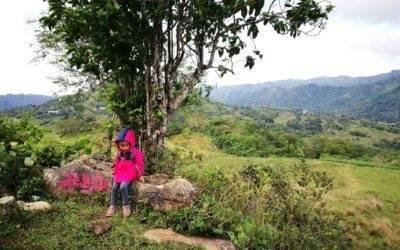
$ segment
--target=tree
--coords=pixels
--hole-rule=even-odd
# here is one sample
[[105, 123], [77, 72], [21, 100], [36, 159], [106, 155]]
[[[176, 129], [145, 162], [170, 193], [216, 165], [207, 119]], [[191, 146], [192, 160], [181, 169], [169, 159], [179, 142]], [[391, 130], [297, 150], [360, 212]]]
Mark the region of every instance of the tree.
[[[139, 136], [141, 142], [145, 142], [154, 148], [161, 149], [168, 125], [171, 120], [172, 115], [200, 83], [205, 72], [210, 69], [217, 69], [222, 75], [233, 70], [230, 66], [234, 57], [240, 54], [246, 46], [244, 40], [245, 36], [255, 39], [261, 26], [271, 25], [278, 34], [287, 34], [295, 38], [302, 33], [319, 31], [325, 28], [328, 13], [334, 8], [328, 1], [301, 0], [269, 1], [267, 5], [263, 0], [226, 0], [222, 1], [204, 0], [105, 0], [92, 1], [86, 0], [48, 0], [50, 10], [40, 18], [41, 28], [38, 40], [44, 50], [42, 52], [44, 57], [51, 51], [58, 51], [57, 62], [65, 66], [71, 72], [81, 76], [85, 76], [92, 81], [65, 82], [66, 85], [83, 86], [89, 82], [91, 87], [100, 87], [107, 98], [110, 107], [117, 114], [123, 125], [132, 127]], [[245, 67], [253, 68], [256, 57], [262, 58], [261, 51], [255, 50], [246, 59]]]

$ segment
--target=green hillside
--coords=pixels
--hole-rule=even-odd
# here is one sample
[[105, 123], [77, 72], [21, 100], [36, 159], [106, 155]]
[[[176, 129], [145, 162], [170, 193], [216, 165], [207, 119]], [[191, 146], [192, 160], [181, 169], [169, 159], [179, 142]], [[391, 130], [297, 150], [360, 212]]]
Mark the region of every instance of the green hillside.
[[286, 88], [285, 85], [275, 84], [232, 86], [217, 88], [211, 95], [213, 100], [236, 105], [257, 106], [283, 108], [292, 108], [303, 109], [318, 112], [325, 112], [338, 113], [353, 117], [366, 118], [377, 121], [396, 122], [400, 122], [400, 79], [399, 71], [394, 71], [382, 77], [377, 76], [366, 78], [362, 78], [362, 82], [358, 77], [353, 79], [354, 83], [351, 82], [340, 84], [340, 79], [336, 78], [332, 78], [330, 82], [325, 79], [321, 79], [317, 78], [311, 81], [302, 82]]
[[[343, 223], [349, 228], [349, 234], [354, 242], [354, 249], [392, 248], [395, 249], [400, 243], [399, 231], [400, 217], [397, 210], [400, 205], [400, 191], [396, 188], [400, 177], [400, 171], [398, 170], [369, 167], [364, 168], [347, 163], [338, 163], [315, 160], [306, 160], [313, 170], [326, 172], [334, 178], [334, 187], [332, 191], [325, 199], [327, 203], [326, 210], [333, 214], [338, 214], [344, 217]], [[177, 171], [180, 175], [189, 176], [191, 172], [207, 168], [212, 168], [216, 166], [223, 171], [231, 173], [238, 171], [241, 167], [249, 164], [270, 165], [276, 168], [287, 168], [294, 164], [299, 164], [301, 160], [293, 158], [270, 157], [266, 158], [254, 157], [241, 157], [229, 155], [219, 151], [212, 142], [212, 138], [196, 133], [184, 135], [177, 135], [169, 138], [166, 144], [169, 148], [178, 149], [189, 154], [191, 151], [205, 155], [202, 162], [192, 161]]]
[[[168, 137], [165, 142], [166, 153], [163, 162], [163, 171], [176, 176], [181, 176], [193, 182], [200, 191], [200, 201], [194, 206], [180, 213], [158, 214], [137, 203], [132, 217], [122, 223], [119, 218], [109, 219], [114, 230], [102, 236], [95, 236], [88, 231], [88, 226], [105, 211], [109, 200], [108, 194], [100, 194], [94, 197], [79, 196], [61, 200], [51, 200], [54, 210], [48, 213], [24, 214], [17, 220], [5, 223], [6, 227], [0, 233], [5, 238], [0, 243], [13, 248], [58, 248], [66, 243], [71, 247], [159, 249], [196, 249], [171, 244], [161, 245], [150, 243], [141, 236], [146, 229], [158, 227], [170, 227], [182, 233], [211, 235], [228, 238], [239, 247], [281, 246], [287, 244], [292, 247], [374, 249], [395, 249], [400, 243], [400, 218], [398, 212], [400, 197], [397, 186], [400, 176], [399, 144], [400, 132], [399, 125], [374, 122], [349, 118], [345, 116], [286, 110], [232, 106], [212, 102], [198, 97], [189, 101], [175, 114], [168, 130]], [[33, 122], [43, 125], [42, 132], [23, 122], [15, 126], [7, 117], [0, 124], [10, 131], [16, 131], [20, 128], [37, 131], [31, 135], [45, 133], [43, 138], [33, 139], [36, 146], [28, 150], [35, 150], [41, 165], [62, 163], [85, 154], [103, 154], [106, 146], [104, 127], [107, 123], [107, 116], [91, 112], [79, 112], [68, 115], [44, 116]], [[297, 223], [285, 215], [293, 201], [300, 213], [294, 212]], [[303, 190], [295, 186], [296, 176], [312, 181]], [[275, 198], [271, 200], [271, 188], [278, 184], [295, 185], [288, 189], [277, 189]], [[20, 195], [29, 195], [37, 183], [22, 183], [23, 191]], [[312, 196], [318, 185], [327, 189], [318, 196]], [[312, 237], [304, 240], [307, 230], [315, 230]], [[82, 126], [75, 122], [85, 122], [85, 132], [80, 131]], [[30, 112], [45, 110], [43, 106]], [[26, 147], [32, 144], [26, 143], [17, 147]], [[17, 157], [24, 151], [16, 151]], [[26, 132], [18, 136], [27, 136]]]
[[400, 166], [398, 150], [399, 151], [400, 125], [371, 122], [366, 120], [360, 120], [338, 115], [333, 115], [298, 111], [282, 110], [267, 108], [257, 108], [223, 105], [202, 100], [194, 105], [183, 107], [175, 116], [169, 130], [169, 134], [181, 133], [188, 129], [210, 135], [217, 147], [224, 152], [241, 156], [257, 156], [266, 157], [271, 155], [328, 159], [352, 159], [396, 166]]

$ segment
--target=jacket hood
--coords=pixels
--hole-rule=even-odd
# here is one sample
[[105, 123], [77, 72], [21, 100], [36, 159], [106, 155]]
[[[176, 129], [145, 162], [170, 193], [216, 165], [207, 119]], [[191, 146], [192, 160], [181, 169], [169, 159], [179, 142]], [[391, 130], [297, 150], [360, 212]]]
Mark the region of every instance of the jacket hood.
[[135, 136], [133, 132], [129, 129], [125, 128], [120, 132], [115, 140], [115, 143], [117, 147], [119, 152], [121, 152], [122, 151], [120, 147], [119, 146], [119, 142], [121, 141], [125, 141], [130, 143], [130, 146], [128, 150], [129, 152], [134, 146], [135, 148]]

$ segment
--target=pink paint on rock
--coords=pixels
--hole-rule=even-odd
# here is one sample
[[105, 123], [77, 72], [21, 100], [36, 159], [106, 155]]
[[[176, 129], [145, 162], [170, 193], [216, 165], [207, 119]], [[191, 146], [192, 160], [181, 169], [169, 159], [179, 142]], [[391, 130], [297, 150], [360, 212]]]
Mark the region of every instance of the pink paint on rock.
[[73, 172], [69, 172], [64, 175], [65, 180], [58, 182], [58, 186], [64, 189], [69, 193], [73, 193], [76, 189], [77, 192], [81, 191], [83, 193], [88, 193], [102, 191], [109, 191], [109, 184], [106, 178], [96, 173], [96, 174], [91, 176], [84, 172], [80, 177], [78, 173]]
[[64, 176], [66, 179], [63, 181], [61, 181], [57, 184], [61, 187], [66, 189], [68, 193], [73, 193], [75, 187], [79, 187], [80, 185], [80, 179], [78, 174], [73, 172], [69, 172], [70, 173], [66, 173]]
[[94, 192], [101, 191], [108, 191], [110, 186], [109, 185], [109, 184], [105, 177], [104, 177], [100, 175], [96, 174], [97, 175], [92, 176], [92, 183], [93, 183], [92, 187]]

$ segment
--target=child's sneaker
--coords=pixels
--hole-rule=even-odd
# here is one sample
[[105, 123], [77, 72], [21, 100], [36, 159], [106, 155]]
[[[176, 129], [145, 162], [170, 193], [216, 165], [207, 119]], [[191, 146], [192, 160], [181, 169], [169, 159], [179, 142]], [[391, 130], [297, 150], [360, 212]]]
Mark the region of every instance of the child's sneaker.
[[110, 206], [107, 211], [106, 216], [109, 217], [113, 215], [116, 211], [116, 205], [110, 205]]
[[123, 218], [125, 218], [129, 217], [129, 216], [131, 213], [131, 209], [130, 205], [124, 205], [123, 208], [122, 214]]

